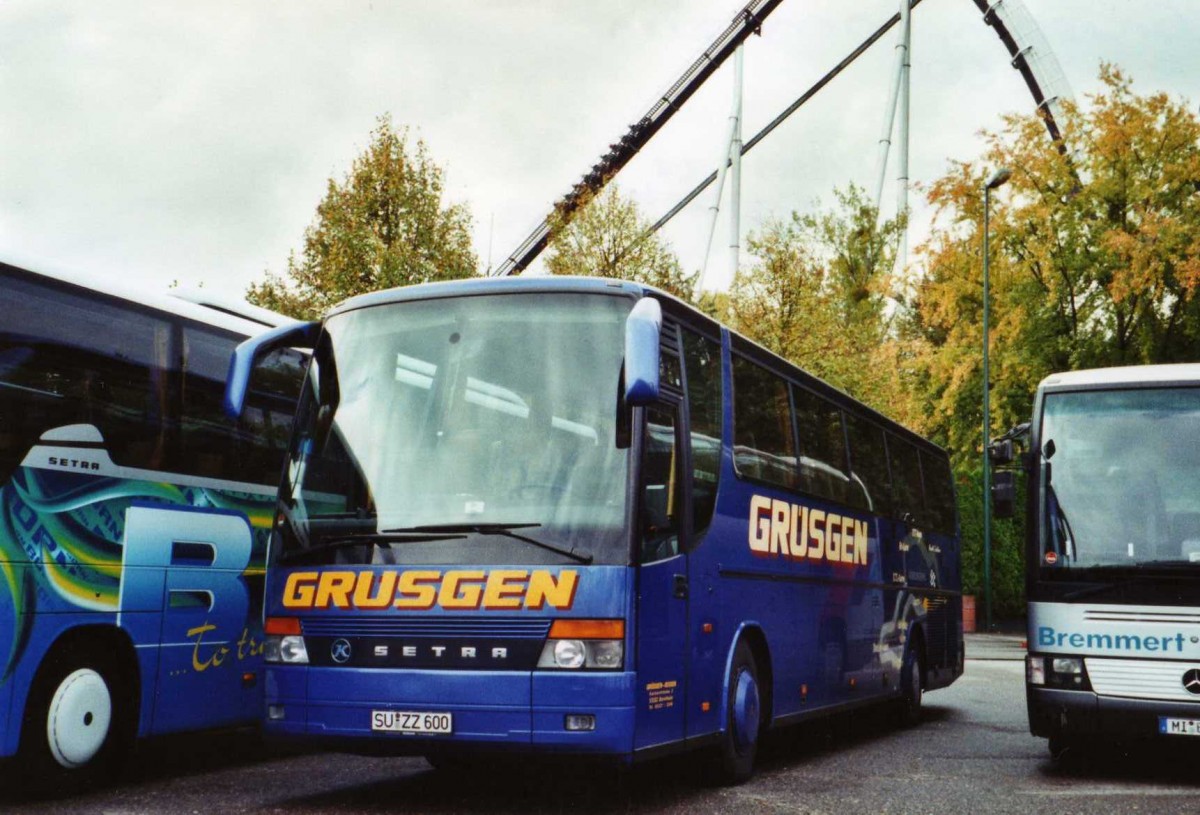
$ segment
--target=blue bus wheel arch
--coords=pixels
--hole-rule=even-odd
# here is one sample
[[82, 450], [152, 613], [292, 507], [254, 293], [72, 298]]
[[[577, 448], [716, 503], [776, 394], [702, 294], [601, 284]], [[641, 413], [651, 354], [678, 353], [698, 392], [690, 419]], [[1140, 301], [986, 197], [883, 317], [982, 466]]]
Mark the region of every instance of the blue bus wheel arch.
[[[86, 783], [93, 777], [102, 777], [103, 770], [121, 759], [137, 734], [139, 715], [140, 682], [133, 647], [122, 631], [104, 626], [84, 626], [64, 633], [46, 653], [34, 677], [25, 701], [21, 724], [19, 755], [22, 764], [31, 771], [29, 783], [63, 784]], [[52, 699], [61, 694], [66, 681], [72, 675], [101, 684], [110, 697], [110, 714], [106, 732], [94, 755], [89, 754], [86, 761], [68, 768], [47, 741], [48, 717]]]
[[770, 674], [764, 643], [756, 648], [752, 643], [762, 641], [762, 634], [756, 629], [747, 629], [739, 636], [731, 652], [725, 690], [723, 732], [716, 777], [724, 784], [737, 784], [748, 780], [752, 774], [759, 739], [764, 725], [769, 719], [767, 684], [763, 684], [763, 677]]

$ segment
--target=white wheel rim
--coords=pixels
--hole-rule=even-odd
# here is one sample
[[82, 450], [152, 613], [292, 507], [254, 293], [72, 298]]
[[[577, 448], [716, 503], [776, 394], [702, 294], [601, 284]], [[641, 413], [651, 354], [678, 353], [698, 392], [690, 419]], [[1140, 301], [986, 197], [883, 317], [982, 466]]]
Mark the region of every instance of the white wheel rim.
[[103, 677], [91, 668], [80, 668], [64, 678], [55, 691], [49, 707], [46, 724], [49, 749], [55, 760], [64, 768], [74, 768], [86, 764], [99, 752], [109, 732], [112, 715], [112, 701], [110, 691]]

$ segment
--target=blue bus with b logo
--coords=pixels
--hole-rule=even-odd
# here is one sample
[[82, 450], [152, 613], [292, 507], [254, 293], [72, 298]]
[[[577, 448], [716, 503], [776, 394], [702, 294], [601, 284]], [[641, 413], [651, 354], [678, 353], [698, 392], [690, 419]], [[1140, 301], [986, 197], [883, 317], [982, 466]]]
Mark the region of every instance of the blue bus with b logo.
[[0, 756], [19, 756], [25, 776], [58, 782], [95, 778], [114, 764], [138, 736], [258, 723], [262, 697], [261, 603], [264, 559], [274, 498], [304, 357], [288, 349], [275, 352], [258, 372], [243, 416], [235, 423], [220, 409], [229, 356], [238, 341], [288, 322], [286, 318], [243, 304], [199, 303], [177, 296], [119, 295], [79, 277], [38, 274], [0, 263], [0, 572]]

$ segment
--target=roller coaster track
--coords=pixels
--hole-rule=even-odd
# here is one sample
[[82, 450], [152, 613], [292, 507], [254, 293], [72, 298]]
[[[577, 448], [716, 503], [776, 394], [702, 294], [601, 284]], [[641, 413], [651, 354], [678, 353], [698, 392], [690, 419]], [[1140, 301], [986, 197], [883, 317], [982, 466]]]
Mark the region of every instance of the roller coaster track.
[[[554, 208], [548, 217], [492, 273], [493, 277], [519, 274], [533, 262], [550, 241], [555, 225], [564, 226], [578, 209], [588, 202], [637, 154], [691, 96], [752, 33], [761, 33], [762, 22], [783, 0], [751, 0], [724, 31], [634, 125], [609, 150]], [[1060, 101], [1071, 93], [1057, 60], [1021, 0], [972, 0], [982, 13], [985, 23], [992, 27], [1008, 50], [1013, 67], [1021, 73], [1053, 140], [1061, 145], [1061, 134], [1055, 116]], [[900, 21], [898, 12], [743, 145], [740, 154], [745, 155]], [[640, 237], [634, 244], [660, 229], [716, 180], [717, 172], [713, 171]], [[912, 10], [923, 0], [910, 0]]]

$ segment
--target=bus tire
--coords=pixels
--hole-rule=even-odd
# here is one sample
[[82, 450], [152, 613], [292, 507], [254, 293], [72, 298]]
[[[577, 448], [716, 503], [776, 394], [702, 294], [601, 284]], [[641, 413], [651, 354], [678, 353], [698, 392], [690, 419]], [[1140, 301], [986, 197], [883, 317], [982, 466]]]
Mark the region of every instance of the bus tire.
[[752, 649], [744, 639], [740, 639], [735, 649], [731, 666], [728, 696], [726, 701], [727, 719], [720, 747], [717, 777], [722, 784], [730, 785], [743, 783], [752, 776], [761, 727], [761, 696], [758, 685], [758, 666]]
[[20, 762], [27, 771], [26, 784], [35, 791], [69, 789], [103, 780], [126, 755], [134, 736], [133, 702], [126, 690], [131, 683], [124, 680], [116, 660], [96, 649], [57, 648], [47, 659], [37, 674], [25, 708], [19, 752]]
[[925, 685], [923, 643], [922, 639], [919, 635], [911, 639], [900, 671], [900, 684], [901, 696], [899, 704], [899, 723], [904, 727], [913, 727], [921, 722], [923, 690]]

